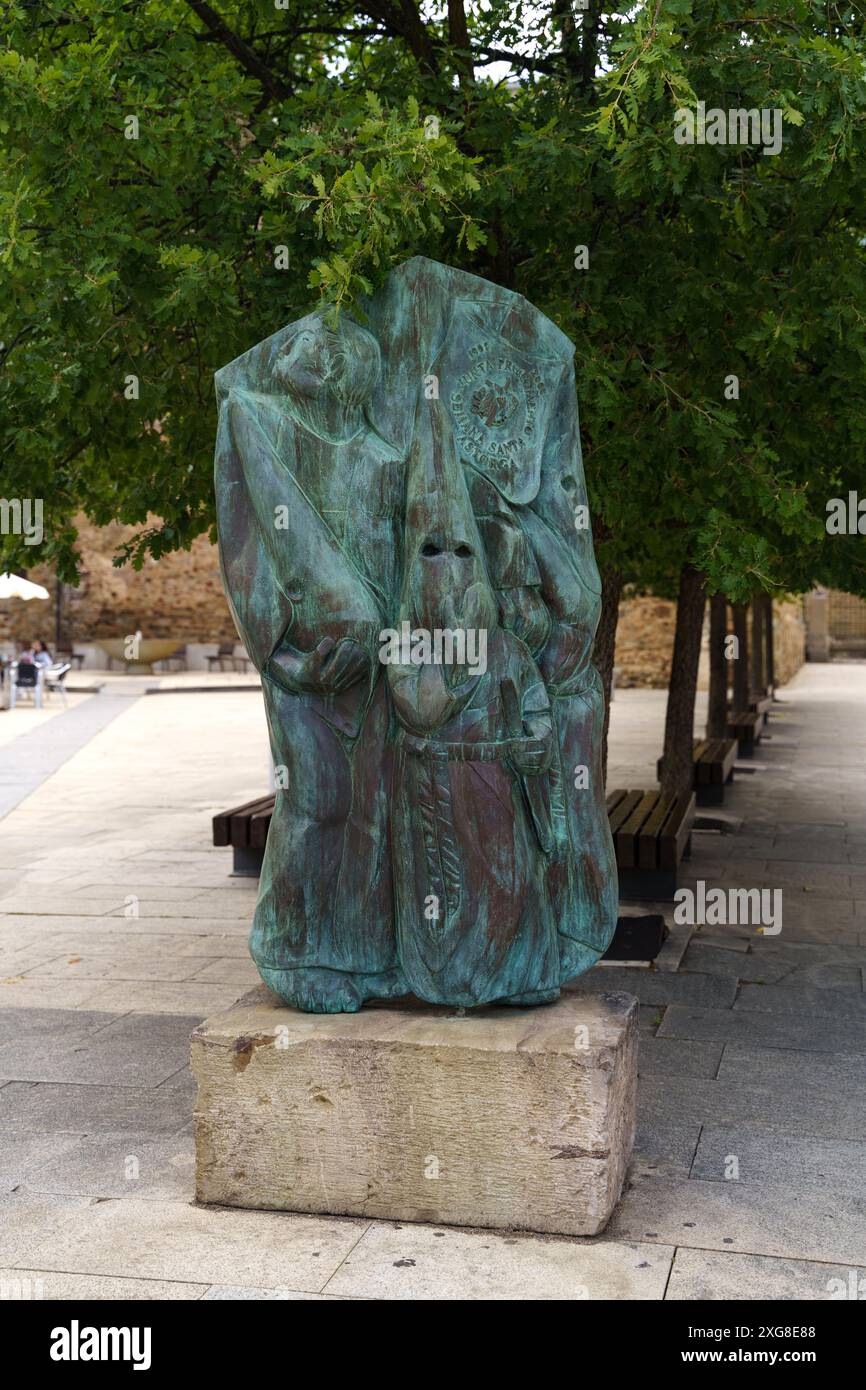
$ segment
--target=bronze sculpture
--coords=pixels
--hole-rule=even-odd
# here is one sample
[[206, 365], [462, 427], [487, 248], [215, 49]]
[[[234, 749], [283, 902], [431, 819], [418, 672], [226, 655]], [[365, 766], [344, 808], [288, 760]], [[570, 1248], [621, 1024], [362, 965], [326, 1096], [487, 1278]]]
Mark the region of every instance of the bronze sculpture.
[[[555, 999], [561, 983], [588, 968], [606, 948], [616, 922], [616, 877], [599, 764], [602, 694], [590, 657], [601, 592], [585, 510], [571, 343], [525, 299], [466, 273], [417, 257], [393, 271], [369, 304], [364, 327], [343, 314], [335, 328], [316, 313], [281, 331], [218, 372], [217, 506], [223, 579], [239, 632], [262, 675], [274, 762], [283, 772], [268, 840], [250, 946], [262, 977], [286, 1002], [310, 1011], [337, 1012], [411, 992], [428, 1001], [466, 1007], [495, 1002], [523, 1005]], [[390, 632], [418, 637], [412, 648], [384, 640]]]

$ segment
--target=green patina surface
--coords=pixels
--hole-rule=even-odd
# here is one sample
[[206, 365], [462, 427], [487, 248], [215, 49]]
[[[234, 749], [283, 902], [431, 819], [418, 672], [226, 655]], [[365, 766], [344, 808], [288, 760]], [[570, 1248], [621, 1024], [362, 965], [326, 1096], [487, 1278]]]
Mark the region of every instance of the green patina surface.
[[250, 945], [262, 978], [289, 1004], [316, 1012], [355, 1011], [364, 1001], [406, 995], [453, 1006], [546, 1002], [603, 954], [617, 921], [617, 881], [599, 761], [603, 709], [600, 682], [590, 659], [601, 594], [587, 519], [571, 342], [524, 298], [458, 270], [417, 257], [396, 269], [368, 305], [364, 327], [343, 316], [336, 331], [315, 314], [289, 325], [218, 372], [217, 502], [223, 579], [239, 632], [262, 675], [273, 758], [280, 775]]

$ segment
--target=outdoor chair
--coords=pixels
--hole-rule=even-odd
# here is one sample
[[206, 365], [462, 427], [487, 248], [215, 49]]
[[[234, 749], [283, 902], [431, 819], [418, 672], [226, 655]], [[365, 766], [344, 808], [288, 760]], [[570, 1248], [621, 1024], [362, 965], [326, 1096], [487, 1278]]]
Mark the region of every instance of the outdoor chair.
[[159, 661], [153, 663], [154, 668], [159, 667], [167, 671], [173, 670], [173, 663], [177, 663], [176, 669], [181, 670], [188, 670], [188, 649], [187, 644], [182, 644], [175, 652]]
[[63, 698], [64, 706], [68, 705], [68, 698], [65, 686], [65, 679], [71, 668], [71, 664], [68, 660], [56, 663], [43, 671], [42, 676], [43, 686], [46, 693], [59, 692]]
[[36, 708], [42, 708], [42, 672], [34, 663], [27, 661], [20, 661], [12, 667], [11, 676], [10, 708], [14, 708], [19, 692], [28, 692], [33, 700]]
[[74, 664], [77, 670], [81, 669], [86, 655], [82, 652], [76, 652], [71, 646], [59, 646], [56, 648], [57, 664], [67, 662], [71, 665]]
[[[207, 656], [209, 670], [212, 671], [216, 663], [220, 671], [236, 669], [235, 664], [235, 644], [231, 642], [220, 642], [216, 654], [211, 654]], [[226, 669], [225, 662], [230, 663]]]

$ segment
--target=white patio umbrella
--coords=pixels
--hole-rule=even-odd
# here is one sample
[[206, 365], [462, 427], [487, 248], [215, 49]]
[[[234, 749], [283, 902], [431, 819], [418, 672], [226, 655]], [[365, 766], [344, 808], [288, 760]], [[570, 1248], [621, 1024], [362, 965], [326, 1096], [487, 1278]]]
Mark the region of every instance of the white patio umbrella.
[[0, 599], [17, 598], [27, 601], [32, 599], [47, 600], [50, 596], [48, 590], [17, 575], [6, 573], [0, 576]]

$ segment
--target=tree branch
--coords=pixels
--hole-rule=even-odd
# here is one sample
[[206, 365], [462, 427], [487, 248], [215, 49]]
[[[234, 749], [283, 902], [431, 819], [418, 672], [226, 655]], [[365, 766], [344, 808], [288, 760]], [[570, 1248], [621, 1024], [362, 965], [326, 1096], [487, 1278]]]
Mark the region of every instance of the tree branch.
[[515, 53], [500, 49], [485, 46], [476, 50], [475, 61], [485, 63], [492, 60], [497, 61], [506, 61], [518, 68], [539, 71], [548, 75], [556, 75], [558, 69], [555, 57], [551, 59]]
[[467, 22], [463, 0], [448, 0], [448, 26], [449, 42], [454, 54], [454, 62], [462, 77], [470, 82], [474, 81], [474, 75]]
[[389, 32], [404, 39], [420, 67], [431, 75], [438, 75], [439, 63], [433, 38], [421, 18], [417, 5], [410, 0], [379, 0], [366, 0], [362, 7], [370, 17], [382, 23]]
[[271, 99], [279, 101], [284, 100], [291, 95], [290, 89], [281, 81], [272, 74], [266, 65], [249, 46], [230, 29], [225, 22], [205, 0], [185, 0], [189, 6], [211, 32], [238, 61], [244, 70], [259, 81], [264, 93]]

